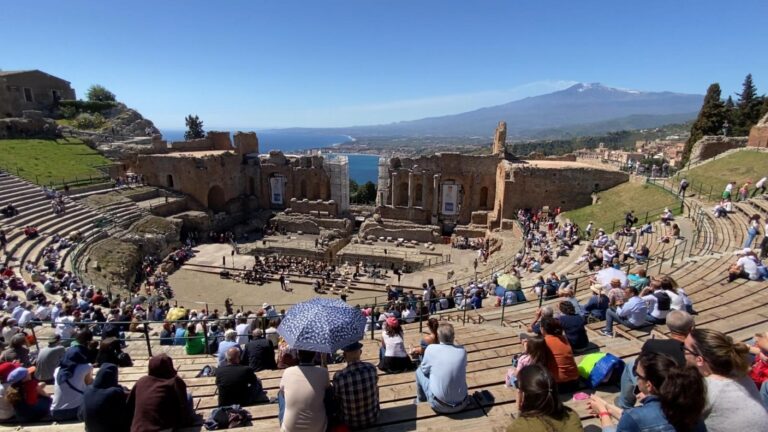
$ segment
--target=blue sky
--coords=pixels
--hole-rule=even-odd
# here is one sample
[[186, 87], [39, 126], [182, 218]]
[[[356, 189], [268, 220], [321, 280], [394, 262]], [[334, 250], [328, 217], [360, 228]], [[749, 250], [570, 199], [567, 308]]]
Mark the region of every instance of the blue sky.
[[164, 0], [160, 1], [5, 0], [0, 7], [0, 69], [40, 69], [71, 81], [81, 97], [90, 84], [101, 83], [162, 128], [182, 128], [185, 114], [197, 113], [208, 127], [341, 126], [384, 123], [459, 112], [565, 88], [574, 82], [598, 82], [622, 88], [703, 93], [711, 82], [720, 82], [726, 94], [738, 91], [746, 73], [752, 72], [760, 93], [768, 92], [768, 60], [764, 45], [768, 39], [768, 1], [648, 0], [642, 2], [616, 1], [353, 0], [345, 1], [239, 0], [217, 1]]

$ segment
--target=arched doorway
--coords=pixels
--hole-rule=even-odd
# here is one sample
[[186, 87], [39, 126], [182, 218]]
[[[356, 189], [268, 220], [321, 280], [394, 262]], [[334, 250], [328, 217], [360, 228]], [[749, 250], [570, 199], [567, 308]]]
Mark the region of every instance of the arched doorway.
[[421, 183], [417, 183], [415, 187], [415, 192], [414, 196], [413, 205], [419, 207], [423, 207], [423, 201], [422, 203], [423, 198], [422, 193], [423, 188]]
[[398, 201], [397, 206], [408, 206], [408, 194], [409, 196], [408, 183], [404, 182], [398, 185]]
[[488, 187], [483, 186], [480, 190], [479, 199], [479, 208], [482, 209], [487, 209], [488, 205]]
[[173, 188], [174, 186], [174, 180], [172, 175], [170, 174], [168, 174], [166, 178], [166, 186], [169, 188]]
[[209, 189], [207, 200], [209, 210], [210, 209], [217, 213], [225, 211], [225, 206], [226, 202], [223, 189], [220, 186], [216, 185]]

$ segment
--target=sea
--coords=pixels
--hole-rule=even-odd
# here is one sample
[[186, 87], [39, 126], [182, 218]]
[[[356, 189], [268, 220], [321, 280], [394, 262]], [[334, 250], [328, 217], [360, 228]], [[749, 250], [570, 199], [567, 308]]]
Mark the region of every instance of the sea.
[[[255, 130], [259, 139], [260, 152], [266, 153], [272, 150], [280, 150], [287, 154], [294, 153], [301, 153], [305, 150], [326, 147], [354, 140], [354, 138], [346, 135], [322, 135], [267, 131], [251, 129], [244, 130]], [[376, 184], [378, 172], [378, 156], [361, 154], [346, 154], [349, 162], [349, 178], [360, 184], [370, 181]], [[184, 139], [184, 130], [162, 130], [163, 138], [168, 141], [180, 141]], [[332, 150], [327, 152], [332, 153]]]

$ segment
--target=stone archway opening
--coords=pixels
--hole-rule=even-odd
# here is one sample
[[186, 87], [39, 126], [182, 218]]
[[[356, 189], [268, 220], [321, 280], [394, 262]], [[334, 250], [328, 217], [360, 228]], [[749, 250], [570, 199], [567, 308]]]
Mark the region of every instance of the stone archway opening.
[[173, 175], [169, 174], [168, 174], [166, 178], [166, 186], [169, 188], [173, 188], [174, 186], [174, 182]]
[[397, 205], [400, 206], [407, 206], [408, 204], [408, 199], [409, 191], [408, 184], [409, 183], [405, 182], [404, 183], [400, 183], [398, 187], [398, 201]]
[[207, 202], [208, 204], [208, 208], [216, 212], [224, 212], [226, 202], [224, 192], [220, 186], [216, 185], [209, 189]]
[[413, 205], [417, 207], [423, 207], [423, 196], [422, 190], [423, 192], [423, 187], [421, 183], [417, 183], [415, 187], [415, 191], [414, 196]]
[[488, 187], [483, 186], [480, 190], [479, 199], [479, 208], [482, 209], [487, 209], [488, 207]]

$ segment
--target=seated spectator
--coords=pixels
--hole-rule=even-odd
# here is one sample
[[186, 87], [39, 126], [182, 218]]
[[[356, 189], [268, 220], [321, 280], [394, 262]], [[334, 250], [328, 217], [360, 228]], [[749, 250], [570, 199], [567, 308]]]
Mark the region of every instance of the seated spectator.
[[163, 346], [173, 345], [175, 329], [171, 323], [166, 320], [163, 324], [159, 335], [160, 339], [160, 345]]
[[185, 353], [188, 355], [192, 355], [201, 354], [205, 352], [205, 346], [204, 337], [202, 333], [198, 334], [196, 331], [196, 327], [194, 323], [190, 323], [187, 327], [187, 330], [184, 336], [185, 340]]
[[[672, 311], [668, 314], [666, 324], [670, 332], [668, 339], [662, 338], [646, 340], [641, 349], [641, 355], [647, 353], [653, 353], [664, 354], [675, 360], [678, 366], [682, 367], [687, 363], [683, 354], [683, 343], [688, 334], [694, 326], [694, 320], [692, 316], [684, 311]], [[629, 359], [625, 361], [625, 367], [622, 373], [620, 384], [620, 393], [616, 400], [616, 405], [622, 409], [626, 409], [634, 407], [636, 402], [636, 396], [635, 392], [637, 384], [637, 377], [634, 373], [633, 368], [636, 360]]]
[[280, 383], [278, 397], [279, 411], [278, 416], [281, 426], [281, 431], [295, 431], [293, 430], [324, 432], [327, 426], [327, 417], [324, 403], [328, 395], [330, 382], [327, 370], [314, 364], [315, 352], [299, 350], [298, 355], [299, 364], [288, 368], [284, 371]]
[[418, 356], [422, 355], [428, 345], [438, 343], [437, 331], [439, 322], [436, 318], [430, 318], [427, 323], [427, 325], [429, 332], [425, 334], [420, 343], [420, 346], [412, 349], [410, 355], [414, 356]]
[[671, 309], [672, 298], [668, 293], [661, 288], [661, 284], [658, 280], [654, 280], [651, 284], [652, 285], [642, 290], [640, 297], [647, 304], [648, 312], [645, 319], [650, 323], [658, 325], [665, 323], [666, 317]]
[[438, 327], [438, 335], [439, 343], [428, 346], [424, 353], [423, 359], [416, 371], [417, 402], [427, 401], [435, 412], [445, 414], [453, 413], [463, 410], [469, 402], [466, 378], [467, 354], [463, 347], [454, 345], [454, 330], [452, 325], [448, 323], [440, 323]]
[[538, 364], [546, 366], [548, 349], [542, 337], [538, 336], [530, 336], [526, 334], [521, 334], [521, 343], [523, 350], [523, 354], [518, 357], [513, 358], [513, 368], [508, 369], [505, 384], [507, 386], [516, 386], [518, 374], [526, 366], [533, 364]]
[[[705, 410], [707, 390], [701, 375], [696, 368], [689, 366], [681, 366], [665, 354], [647, 352], [640, 355], [634, 365], [634, 374], [638, 377], [637, 384], [641, 396], [641, 406], [624, 410], [612, 405], [595, 395], [590, 398], [589, 405], [594, 415], [599, 416], [603, 430], [634, 431], [705, 431], [702, 419]], [[614, 426], [614, 418], [618, 419], [618, 425]]]
[[644, 267], [637, 267], [633, 273], [631, 273], [627, 276], [628, 284], [629, 284], [635, 287], [640, 291], [641, 291], [650, 284], [650, 279], [646, 275], [646, 271]]
[[558, 320], [572, 349], [577, 352], [586, 349], [589, 345], [589, 340], [586, 331], [585, 322], [583, 317], [576, 313], [572, 303], [567, 301], [563, 301], [559, 303], [559, 309], [561, 313]]
[[186, 331], [185, 327], [182, 323], [178, 323], [175, 330], [173, 342], [173, 345], [178, 346], [184, 346], [186, 343], [185, 335]]
[[388, 373], [398, 373], [415, 369], [413, 364], [405, 349], [404, 342], [403, 331], [397, 319], [393, 317], [388, 317], [382, 330], [382, 339], [380, 353], [380, 361], [378, 367], [381, 370]]
[[507, 427], [506, 432], [552, 431], [571, 432], [583, 432], [580, 416], [570, 408], [563, 405], [558, 396], [558, 385], [546, 368], [540, 365], [535, 364], [524, 367], [519, 373], [518, 388], [518, 406], [520, 411], [519, 416]]
[[549, 305], [545, 305], [540, 308], [538, 308], [533, 321], [527, 327], [528, 331], [532, 332], [538, 335], [541, 335], [540, 325], [541, 321], [545, 318], [550, 318], [554, 317], [554, 312], [553, 308]]
[[55, 383], [53, 401], [51, 407], [51, 414], [56, 422], [68, 421], [77, 419], [79, 410], [83, 402], [83, 395], [86, 387], [93, 382], [93, 368], [89, 361], [89, 353], [87, 347], [83, 345], [72, 345], [66, 352], [55, 372]]
[[669, 225], [669, 224], [673, 219], [674, 221], [674, 216], [672, 212], [671, 212], [669, 208], [665, 208], [663, 213], [661, 214], [660, 219], [665, 225]]
[[66, 348], [61, 345], [59, 336], [54, 335], [47, 347], [41, 349], [37, 356], [36, 365], [34, 376], [38, 381], [51, 385], [55, 383], [54, 373], [65, 353]]
[[278, 369], [285, 369], [289, 367], [299, 365], [298, 354], [298, 350], [291, 348], [282, 336], [279, 341], [278, 348], [278, 356], [277, 365]]
[[120, 339], [112, 337], [101, 339], [95, 363], [99, 365], [107, 363], [123, 367], [130, 366], [131, 360], [127, 353], [124, 353], [121, 348]]
[[223, 366], [227, 363], [226, 354], [230, 348], [236, 348], [239, 352], [240, 348], [237, 342], [237, 333], [234, 329], [230, 329], [224, 332], [224, 340], [220, 342], [218, 347], [217, 354], [218, 365], [219, 367]]
[[130, 428], [130, 417], [126, 412], [127, 399], [128, 395], [127, 389], [118, 384], [118, 369], [115, 364], [103, 363], [100, 367], [92, 385], [85, 390], [80, 415], [85, 424], [85, 431], [90, 432], [128, 432]]
[[10, 340], [10, 344], [0, 355], [0, 362], [19, 362], [22, 366], [27, 367], [31, 366], [32, 360], [30, 357], [30, 351], [29, 349], [26, 335], [22, 333], [16, 333]]
[[747, 359], [748, 347], [740, 343], [734, 343], [731, 337], [712, 329], [693, 329], [685, 339], [683, 349], [687, 363], [698, 368], [706, 382], [707, 407], [704, 413], [704, 422], [708, 432], [759, 430], [768, 430], [768, 411], [763, 405], [759, 394], [748, 374], [750, 365]]
[[609, 307], [609, 300], [601, 284], [591, 284], [590, 289], [593, 293], [584, 308], [585, 313], [587, 316], [601, 321], [605, 319], [606, 311]]
[[228, 406], [236, 404], [245, 406], [270, 401], [263, 389], [261, 382], [250, 367], [240, 364], [240, 357], [241, 353], [239, 347], [233, 346], [228, 349], [225, 354], [226, 364], [219, 367], [216, 371], [216, 384], [218, 392], [218, 406]]
[[278, 346], [279, 335], [277, 329], [280, 323], [280, 319], [271, 319], [266, 330], [265, 329], [264, 334], [267, 340], [271, 341], [273, 346], [276, 347]]
[[250, 367], [255, 372], [263, 370], [273, 370], [278, 368], [275, 359], [275, 351], [276, 347], [264, 335], [262, 330], [257, 328], [253, 331], [251, 341], [246, 344], [242, 352], [241, 363]]
[[191, 396], [187, 392], [186, 383], [178, 376], [171, 358], [165, 354], [161, 354], [151, 357], [148, 364], [148, 375], [141, 378], [132, 387], [127, 403], [127, 413], [131, 418], [131, 431], [158, 431], [179, 428], [190, 425], [193, 420], [193, 412]]
[[690, 314], [694, 314], [694, 312], [691, 299], [687, 295], [683, 289], [679, 287], [676, 281], [668, 275], [663, 275], [658, 280], [661, 286], [661, 289], [669, 295], [671, 299], [671, 310], [680, 310], [688, 312]]
[[50, 412], [51, 403], [51, 399], [45, 390], [45, 383], [39, 383], [27, 369], [23, 367], [16, 367], [7, 375], [7, 384], [5, 385], [6, 399], [13, 406], [15, 413], [15, 421], [22, 423], [36, 422], [48, 416]]
[[749, 374], [759, 391], [764, 406], [768, 409], [768, 332], [763, 332], [755, 334], [755, 346], [750, 348], [750, 352], [755, 356], [754, 361], [751, 367]]
[[361, 361], [362, 343], [356, 342], [343, 348], [344, 357], [347, 364], [345, 368], [335, 373], [333, 380], [333, 391], [339, 407], [339, 416], [343, 424], [354, 430], [365, 428], [376, 424], [380, 409], [379, 401], [378, 375], [375, 367], [370, 363]]
[[632, 329], [640, 328], [649, 324], [646, 321], [647, 311], [647, 307], [645, 303], [638, 295], [638, 291], [634, 286], [629, 286], [624, 289], [624, 300], [617, 302], [618, 307], [616, 311], [609, 309], [606, 313], [606, 327], [600, 331], [605, 336], [613, 337], [613, 325], [614, 321], [618, 322]]
[[563, 335], [563, 329], [558, 320], [551, 318], [543, 318], [541, 324], [541, 330], [546, 345], [548, 349], [547, 356], [547, 367], [557, 383], [561, 392], [569, 392], [574, 391], [579, 388], [579, 377], [578, 370], [572, 348], [569, 343], [567, 338]]

